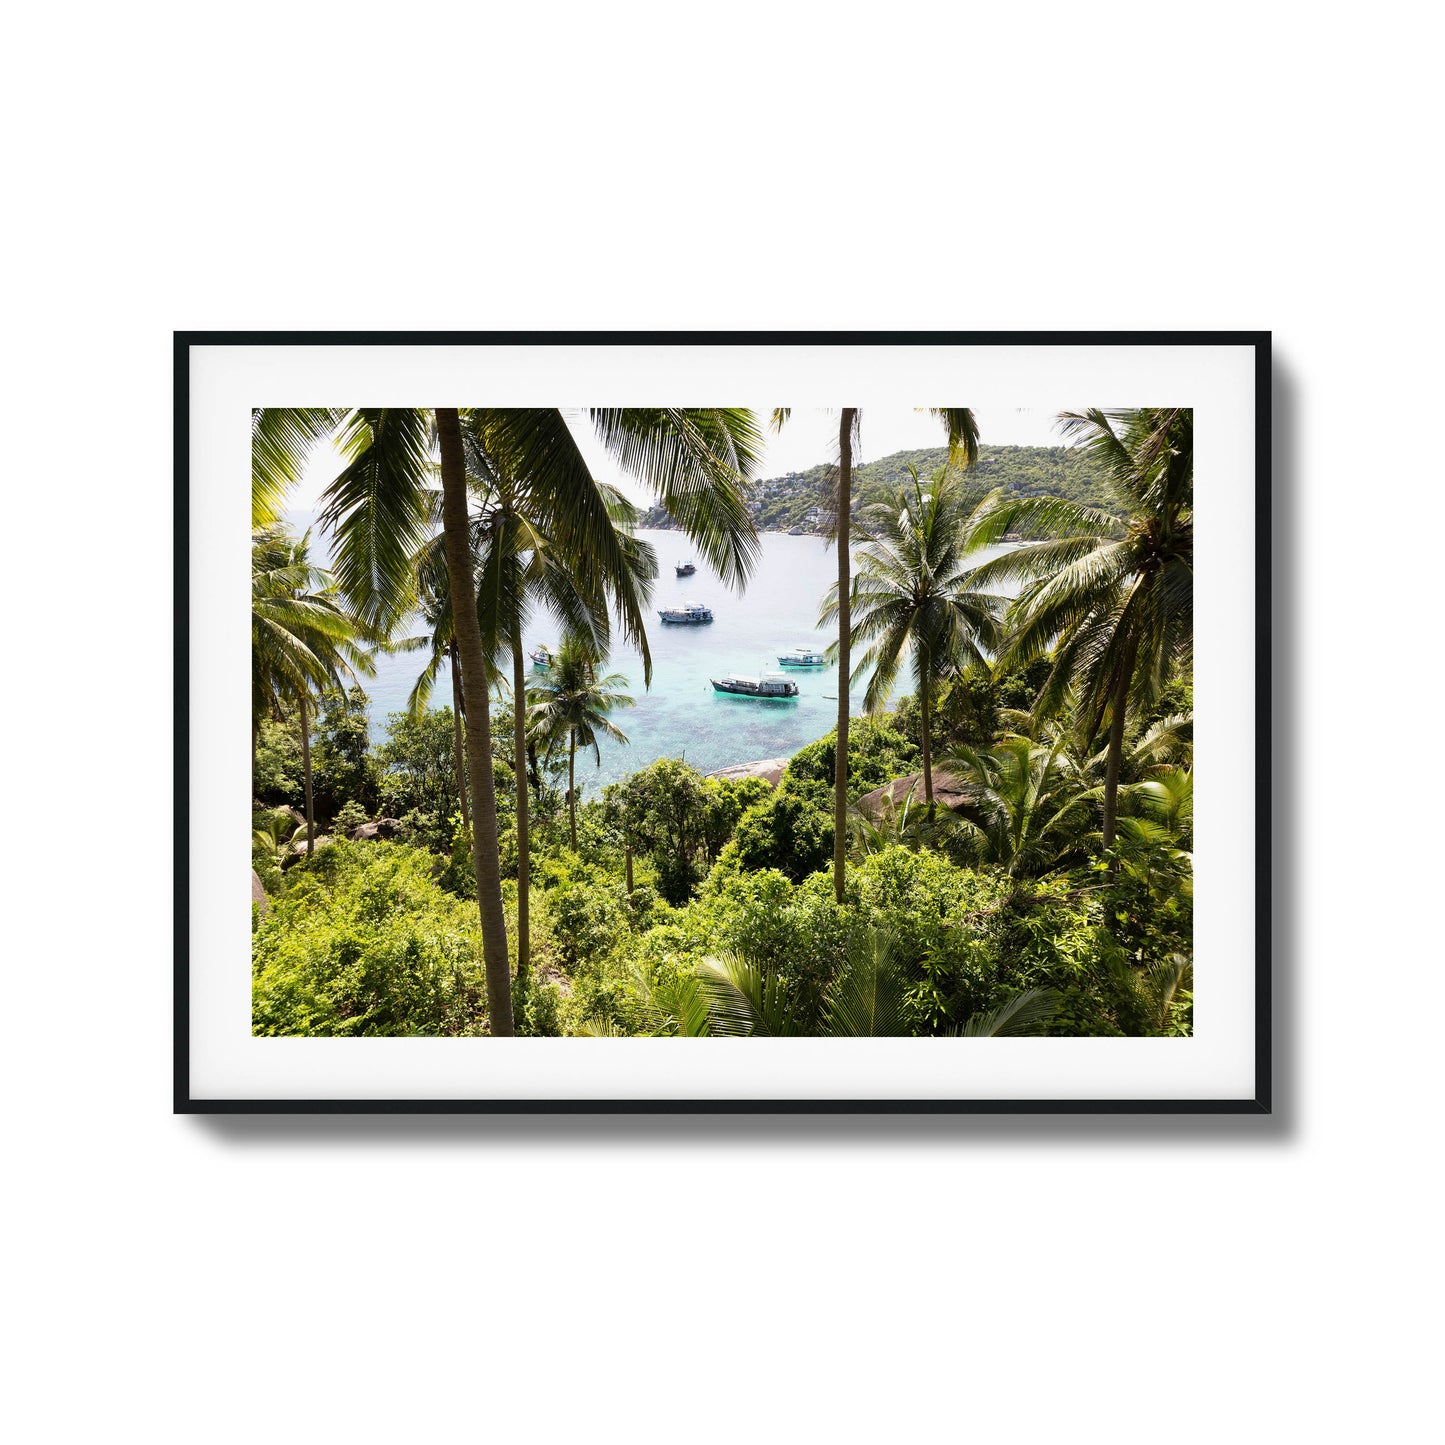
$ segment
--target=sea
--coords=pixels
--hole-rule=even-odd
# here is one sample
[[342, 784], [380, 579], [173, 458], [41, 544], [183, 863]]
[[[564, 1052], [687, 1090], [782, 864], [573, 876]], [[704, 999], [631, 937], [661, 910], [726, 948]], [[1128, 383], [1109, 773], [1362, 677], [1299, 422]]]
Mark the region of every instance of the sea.
[[[634, 646], [617, 643], [604, 669], [627, 679], [618, 688], [634, 699], [634, 706], [617, 709], [611, 717], [629, 741], [600, 740], [600, 763], [589, 752], [577, 758], [577, 781], [586, 797], [663, 757], [679, 757], [704, 773], [741, 763], [789, 756], [831, 730], [836, 721], [840, 678], [836, 665], [785, 670], [800, 686], [796, 699], [757, 699], [715, 692], [710, 679], [779, 669], [778, 654], [797, 647], [825, 648], [837, 632], [816, 626], [823, 599], [837, 572], [837, 551], [818, 535], [761, 534], [761, 556], [743, 592], [732, 589], [698, 556], [682, 532], [641, 530], [637, 535], [655, 547], [659, 569], [646, 630], [653, 663], [651, 685], [645, 686], [641, 655]], [[370, 700], [369, 717], [373, 743], [384, 740], [390, 715], [403, 711], [425, 655], [418, 653], [378, 657], [375, 677], [361, 680]], [[709, 624], [663, 624], [657, 612], [695, 602], [711, 607], [715, 620]], [[558, 626], [548, 615], [538, 613], [524, 632], [526, 649], [559, 643]], [[312, 532], [311, 556], [325, 567], [328, 539], [318, 530]], [[450, 679], [444, 672], [433, 693], [434, 705], [450, 704]], [[865, 683], [850, 691], [850, 712], [860, 714]], [[691, 560], [698, 570], [686, 578], [676, 577], [676, 564]], [[296, 514], [287, 519], [300, 531], [313, 523], [310, 515]], [[529, 664], [529, 675], [541, 682], [547, 674]]]

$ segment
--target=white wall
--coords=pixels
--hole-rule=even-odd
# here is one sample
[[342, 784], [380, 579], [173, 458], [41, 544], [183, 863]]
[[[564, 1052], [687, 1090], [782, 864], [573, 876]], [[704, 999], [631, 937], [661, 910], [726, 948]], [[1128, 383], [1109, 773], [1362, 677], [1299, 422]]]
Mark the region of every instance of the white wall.
[[[1420, 705], [1436, 648], [1402, 619], [1437, 570], [1426, 540], [1438, 525], [1438, 279], [1431, 57], [1439, 21], [1390, 3], [1346, 24], [1304, 25], [1295, 7], [1110, 5], [812, 11], [743, 4], [682, 15], [673, 7], [482, 11], [254, 4], [245, 10], [30, 10], [11, 20], [9, 321], [4, 330], [10, 556], [6, 945], [8, 1416], [17, 1440], [253, 1441], [514, 1439], [1195, 1441], [1420, 1436], [1439, 1269], [1434, 1191], [1437, 901], [1419, 825], [1433, 813], [1432, 709]], [[1280, 1114], [1232, 1121], [533, 1122], [219, 1122], [169, 1115], [167, 632], [171, 327], [550, 327], [1274, 327], [1278, 354], [1281, 636]]]

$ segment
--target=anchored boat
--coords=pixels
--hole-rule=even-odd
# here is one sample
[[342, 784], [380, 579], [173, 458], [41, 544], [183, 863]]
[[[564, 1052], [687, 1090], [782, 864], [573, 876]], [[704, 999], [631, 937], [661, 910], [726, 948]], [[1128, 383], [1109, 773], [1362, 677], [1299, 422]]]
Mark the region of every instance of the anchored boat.
[[813, 667], [826, 665], [826, 656], [820, 651], [814, 648], [798, 647], [779, 655], [779, 665], [786, 667]]
[[692, 575], [697, 571], [695, 563], [691, 560], [686, 560], [675, 563], [675, 572], [678, 577], [683, 577]]
[[714, 620], [712, 610], [707, 606], [694, 602], [689, 602], [680, 608], [659, 610], [659, 617], [663, 623], [710, 623]]
[[796, 697], [799, 691], [797, 683], [780, 673], [764, 673], [758, 677], [739, 675], [729, 675], [721, 679], [710, 679], [715, 691], [744, 696], [763, 698], [785, 698]]
[[536, 668], [545, 669], [549, 668], [554, 659], [554, 655], [546, 645], [540, 645], [535, 649], [529, 651], [528, 655]]

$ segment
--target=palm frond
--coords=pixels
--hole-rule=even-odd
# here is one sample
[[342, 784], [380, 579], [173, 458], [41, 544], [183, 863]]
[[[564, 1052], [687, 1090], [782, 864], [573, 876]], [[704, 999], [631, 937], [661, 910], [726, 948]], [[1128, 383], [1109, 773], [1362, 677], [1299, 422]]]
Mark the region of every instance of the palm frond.
[[1057, 1014], [1060, 997], [1052, 990], [1034, 988], [1016, 994], [994, 1009], [971, 1016], [960, 1030], [961, 1037], [992, 1037], [1036, 1035], [1042, 1033], [1048, 1022]]

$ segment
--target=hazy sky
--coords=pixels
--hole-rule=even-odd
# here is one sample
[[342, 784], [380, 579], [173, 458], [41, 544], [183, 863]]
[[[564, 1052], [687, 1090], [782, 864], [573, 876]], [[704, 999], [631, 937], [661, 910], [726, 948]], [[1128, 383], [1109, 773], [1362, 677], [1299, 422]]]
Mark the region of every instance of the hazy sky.
[[[836, 458], [838, 413], [814, 409], [796, 409], [780, 434], [765, 430], [766, 456], [758, 476], [765, 478], [802, 470]], [[863, 409], [860, 455], [854, 459], [864, 463], [896, 452], [944, 445], [946, 437], [942, 426], [925, 411], [883, 407]], [[997, 445], [1061, 445], [1056, 428], [1057, 409], [1014, 409], [977, 412], [982, 442]], [[618, 485], [633, 501], [651, 501], [645, 488], [632, 477], [623, 475], [599, 442], [583, 411], [567, 412], [569, 425], [597, 479]], [[288, 501], [291, 511], [312, 511], [322, 490], [334, 477], [340, 465], [329, 445], [317, 448], [300, 486]], [[758, 408], [759, 416], [768, 417], [772, 408]]]

